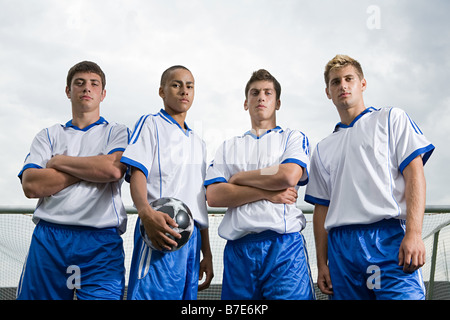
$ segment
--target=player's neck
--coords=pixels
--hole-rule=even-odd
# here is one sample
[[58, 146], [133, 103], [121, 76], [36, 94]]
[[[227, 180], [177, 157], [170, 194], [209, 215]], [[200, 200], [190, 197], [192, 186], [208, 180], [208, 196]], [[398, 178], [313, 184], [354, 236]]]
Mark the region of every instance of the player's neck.
[[276, 126], [276, 121], [275, 119], [271, 119], [271, 120], [260, 121], [256, 121], [252, 120], [252, 132], [258, 137], [265, 133], [269, 130], [274, 129], [277, 125]]
[[73, 112], [72, 115], [72, 124], [81, 129], [83, 129], [94, 123], [99, 120], [100, 116], [100, 115], [98, 111], [96, 112], [81, 113]]

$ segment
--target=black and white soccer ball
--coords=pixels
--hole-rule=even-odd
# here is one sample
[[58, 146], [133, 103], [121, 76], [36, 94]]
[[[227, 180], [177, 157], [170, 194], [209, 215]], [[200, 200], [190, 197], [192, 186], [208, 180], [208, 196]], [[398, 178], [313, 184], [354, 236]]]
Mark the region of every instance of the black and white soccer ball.
[[[186, 244], [190, 238], [193, 232], [194, 228], [194, 222], [192, 214], [189, 208], [185, 203], [178, 199], [170, 197], [164, 197], [154, 201], [149, 204], [154, 210], [166, 213], [178, 224], [178, 227], [172, 229], [179, 233], [182, 237], [180, 239], [176, 239], [169, 234], [165, 235], [177, 242], [178, 245], [171, 248], [171, 251], [175, 251], [178, 250]], [[140, 220], [140, 233], [145, 242], [148, 246], [154, 250], [158, 250], [154, 246], [151, 241], [148, 237], [143, 224]]]

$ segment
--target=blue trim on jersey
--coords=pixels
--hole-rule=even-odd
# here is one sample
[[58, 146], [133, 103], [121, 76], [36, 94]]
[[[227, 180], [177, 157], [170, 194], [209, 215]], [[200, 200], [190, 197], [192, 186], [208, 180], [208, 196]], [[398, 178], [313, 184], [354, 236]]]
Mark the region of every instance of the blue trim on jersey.
[[53, 147], [50, 137], [49, 130], [50, 129], [46, 128], [47, 136], [50, 146], [51, 151], [53, 154]]
[[307, 184], [309, 180], [309, 173], [307, 169], [307, 165], [303, 162], [297, 159], [293, 158], [289, 158], [285, 160], [280, 164], [290, 163], [294, 163], [305, 169], [307, 173], [307, 179], [303, 181], [301, 181], [299, 180], [297, 184], [299, 186], [303, 186]]
[[204, 181], [204, 185], [205, 187], [212, 184], [217, 183], [227, 183], [227, 180], [225, 178], [221, 177], [217, 177], [217, 178], [206, 180]]
[[309, 203], [313, 205], [317, 204], [329, 207], [330, 203], [330, 200], [327, 200], [314, 197], [306, 194], [304, 200]]
[[[142, 171], [146, 177], [147, 179], [148, 177], [148, 171], [146, 167], [140, 163], [136, 161], [131, 159], [124, 156], [122, 156], [120, 162], [125, 164], [125, 165], [134, 167]], [[127, 175], [126, 177], [126, 181], [129, 182], [130, 176]]]
[[258, 140], [259, 139], [260, 139], [266, 135], [271, 132], [277, 132], [282, 133], [283, 131], [280, 126], [276, 126], [275, 128], [267, 130], [267, 131], [260, 136], [255, 135], [252, 131], [252, 130], [245, 132], [243, 136], [248, 135]]
[[103, 117], [100, 116], [99, 120], [82, 129], [74, 125], [73, 126], [72, 120], [68, 121], [64, 126], [65, 127], [71, 127], [75, 129], [76, 130], [82, 131], [86, 132], [87, 131], [94, 126], [102, 124], [108, 124], [108, 120], [107, 122]]
[[[132, 134], [130, 138], [129, 139], [129, 144], [133, 144], [136, 143], [137, 140], [140, 135], [143, 125], [144, 124], [146, 120], [150, 115], [143, 115], [145, 116], [141, 116], [136, 124]], [[133, 139], [134, 137], [134, 141]]]
[[335, 132], [336, 132], [339, 127], [344, 128], [348, 128], [353, 127], [356, 122], [364, 115], [367, 113], [375, 111], [377, 111], [378, 110], [372, 107], [369, 107], [362, 112], [348, 125], [346, 125], [341, 122], [338, 123], [335, 127], [334, 133]]
[[420, 148], [415, 151], [402, 162], [399, 167], [400, 172], [403, 174], [403, 171], [410, 162], [418, 156], [422, 154], [424, 154], [422, 159], [423, 163], [424, 166], [433, 152], [435, 148], [434, 145], [431, 144], [425, 147], [421, 148]]
[[108, 151], [108, 155], [113, 153], [116, 152], [124, 152], [125, 150], [125, 148], [116, 148], [114, 149], [109, 152]]
[[411, 125], [417, 134], [422, 135], [423, 135], [423, 133], [420, 129], [418, 125], [410, 118], [408, 114], [405, 115], [408, 117], [408, 118], [411, 124]]
[[282, 164], [289, 163], [293, 163], [297, 164], [302, 167], [305, 168], [308, 166], [303, 162], [297, 159], [293, 158], [289, 158], [280, 163]]
[[[401, 213], [401, 209], [399, 204], [394, 194], [394, 188], [393, 183], [394, 185], [394, 180], [392, 176], [392, 173], [390, 169], [390, 162], [386, 162], [387, 168], [387, 172], [389, 172], [389, 185], [391, 196], [396, 205], [397, 209], [397, 215], [398, 217]], [[390, 153], [391, 137], [391, 113], [393, 109], [392, 107], [389, 111], [388, 124], [388, 142], [387, 149], [388, 158], [389, 160], [391, 156]]]
[[158, 125], [155, 121], [155, 125], [157, 140], [157, 144], [158, 168], [159, 172], [160, 188], [160, 199], [162, 196], [162, 174], [160, 156], [160, 148], [159, 131]]
[[38, 169], [42, 169], [42, 167], [36, 164], [30, 163], [26, 165], [25, 165], [19, 173], [18, 176], [20, 180], [22, 180], [22, 176], [24, 171], [27, 169], [34, 168]]
[[165, 120], [170, 123], [177, 125], [184, 135], [189, 136], [189, 132], [192, 131], [184, 121], [184, 124], [185, 128], [186, 126], [186, 131], [182, 128], [178, 122], [174, 120], [172, 116], [168, 114], [165, 110], [161, 109], [160, 112], [160, 116]]

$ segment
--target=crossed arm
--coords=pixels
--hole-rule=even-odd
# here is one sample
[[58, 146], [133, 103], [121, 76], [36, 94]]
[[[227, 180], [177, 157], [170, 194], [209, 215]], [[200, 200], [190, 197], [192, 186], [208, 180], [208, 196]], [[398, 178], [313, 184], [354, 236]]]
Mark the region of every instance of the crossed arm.
[[242, 171], [232, 176], [227, 183], [217, 183], [209, 185], [206, 190], [206, 195], [209, 207], [235, 207], [256, 201], [263, 200], [267, 200], [276, 203], [294, 204], [297, 198], [297, 193], [294, 187], [300, 179], [303, 174], [303, 168], [296, 164], [292, 163], [287, 163], [267, 168], [249, 171]]
[[111, 154], [87, 157], [74, 157], [62, 155], [56, 155], [47, 162], [46, 168], [40, 169], [30, 168], [24, 171], [22, 177], [22, 187], [27, 198], [38, 198], [50, 196], [80, 181], [86, 181], [98, 183], [105, 183], [119, 180], [125, 172], [126, 166], [120, 162], [121, 157], [123, 152], [118, 151]]

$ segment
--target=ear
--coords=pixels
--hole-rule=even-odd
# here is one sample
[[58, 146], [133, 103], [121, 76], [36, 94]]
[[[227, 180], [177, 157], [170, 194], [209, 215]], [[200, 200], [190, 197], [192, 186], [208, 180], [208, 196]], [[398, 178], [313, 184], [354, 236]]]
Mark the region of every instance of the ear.
[[70, 99], [71, 98], [70, 93], [70, 88], [67, 86], [66, 85], [65, 91], [67, 98]]
[[280, 109], [281, 105], [281, 101], [279, 98], [276, 103], [275, 109], [278, 110]]
[[106, 96], [106, 90], [105, 88], [102, 92], [101, 98], [100, 101], [102, 102]]
[[327, 94], [328, 99], [331, 99], [331, 95], [330, 95], [328, 87], [326, 87], [325, 90], [326, 96]]
[[160, 87], [159, 90], [159, 95], [163, 100], [165, 97], [165, 95], [163, 87]]
[[367, 82], [365, 78], [361, 80], [361, 87], [362, 91], [365, 91], [367, 87]]
[[244, 110], [247, 111], [248, 109], [248, 105], [247, 98], [244, 103]]

